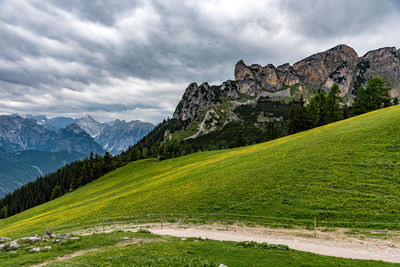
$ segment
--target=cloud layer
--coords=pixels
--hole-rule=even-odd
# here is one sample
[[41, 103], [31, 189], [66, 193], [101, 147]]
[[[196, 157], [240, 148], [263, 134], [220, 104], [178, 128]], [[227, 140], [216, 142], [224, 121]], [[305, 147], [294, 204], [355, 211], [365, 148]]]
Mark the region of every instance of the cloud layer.
[[186, 87], [191, 81], [217, 83], [233, 78], [234, 64], [241, 58], [247, 63], [274, 64], [293, 63], [313, 53], [325, 50], [340, 43], [345, 43], [355, 48], [359, 55], [382, 46], [399, 46], [399, 37], [396, 27], [400, 22], [400, 5], [395, 1], [376, 1], [372, 0], [348, 1], [297, 0], [267, 1], [174, 1], [168, 0], [136, 1], [24, 0], [0, 0], [0, 113], [24, 113], [45, 114], [51, 116], [66, 115], [76, 117], [89, 113], [97, 119], [105, 121], [116, 118], [135, 119], [157, 122], [171, 115]]

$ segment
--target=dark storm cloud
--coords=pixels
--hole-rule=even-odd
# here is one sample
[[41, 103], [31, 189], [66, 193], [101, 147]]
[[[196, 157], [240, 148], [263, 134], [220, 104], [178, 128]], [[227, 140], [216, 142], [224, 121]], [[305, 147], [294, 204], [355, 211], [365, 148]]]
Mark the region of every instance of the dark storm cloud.
[[339, 43], [347, 43], [361, 53], [382, 46], [397, 44], [398, 38], [390, 27], [399, 22], [399, 8], [395, 1], [235, 1], [171, 1], [167, 0], [139, 1], [114, 1], [10, 0], [0, 2], [0, 112], [41, 113], [52, 115], [68, 114], [78, 116], [89, 113], [102, 120], [108, 120], [117, 117], [124, 119], [140, 119], [156, 121], [171, 115], [186, 86], [190, 81], [217, 83], [233, 78], [234, 63], [243, 58], [247, 63], [274, 64], [292, 63], [312, 53], [327, 49]]

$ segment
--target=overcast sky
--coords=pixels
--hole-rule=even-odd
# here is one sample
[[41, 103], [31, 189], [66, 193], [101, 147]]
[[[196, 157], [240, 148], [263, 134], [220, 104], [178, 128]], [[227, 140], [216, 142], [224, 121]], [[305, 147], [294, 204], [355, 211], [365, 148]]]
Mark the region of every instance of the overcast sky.
[[218, 84], [233, 77], [234, 65], [241, 58], [248, 64], [257, 63], [263, 65], [271, 63], [277, 66], [287, 62], [292, 64], [311, 54], [328, 49], [338, 44], [344, 43], [354, 48], [360, 55], [379, 47], [400, 45], [400, 1], [370, 0], [349, 1], [339, 0], [330, 0], [235, 1], [231, 0], [221, 1], [192, 0], [182, 1], [156, 0], [148, 1], [116, 0], [0, 0], [0, 114], [21, 113], [44, 114], [50, 117], [59, 116], [80, 117], [88, 113], [102, 122], [117, 118], [129, 120], [135, 119], [156, 122], [171, 116], [187, 85], [191, 82]]

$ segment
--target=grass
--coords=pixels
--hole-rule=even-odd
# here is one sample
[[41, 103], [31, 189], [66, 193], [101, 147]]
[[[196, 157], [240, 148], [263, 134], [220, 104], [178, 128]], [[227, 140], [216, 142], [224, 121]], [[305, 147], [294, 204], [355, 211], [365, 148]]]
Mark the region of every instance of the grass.
[[173, 237], [163, 238], [167, 239], [162, 241], [149, 242], [112, 248], [101, 251], [88, 254], [63, 262], [55, 263], [47, 265], [51, 267], [62, 266], [219, 266], [219, 264], [223, 264], [227, 266], [396, 266], [395, 264], [373, 261], [367, 261], [346, 259], [322, 256], [309, 253], [282, 249], [278, 246], [274, 246], [246, 245], [242, 243], [214, 241], [210, 240], [192, 239], [183, 240]]
[[121, 237], [139, 238], [148, 237], [148, 234], [127, 232], [120, 231], [107, 234], [96, 234], [85, 236], [83, 236], [76, 240], [69, 239], [62, 243], [49, 241], [45, 242], [37, 242], [32, 244], [33, 247], [39, 247], [50, 246], [53, 248], [48, 251], [34, 252], [36, 253], [29, 252], [30, 248], [22, 249], [18, 250], [16, 254], [14, 254], [7, 252], [2, 252], [0, 255], [0, 266], [21, 266], [41, 263], [64, 255], [71, 254], [78, 251], [87, 250], [95, 248], [104, 249], [110, 246], [112, 246], [122, 241]]
[[186, 219], [195, 218], [198, 223], [203, 219], [228, 219], [242, 222], [273, 225], [304, 225], [312, 228], [314, 215], [319, 225], [377, 229], [399, 229], [400, 215], [400, 112], [400, 106], [395, 106], [366, 114], [297, 134], [260, 144], [241, 148], [219, 151], [201, 152], [160, 162], [152, 159], [135, 162], [116, 170], [89, 184], [73, 192], [55, 200], [0, 221], [0, 236], [20, 236], [28, 232], [42, 232], [47, 222], [51, 227], [69, 224], [84, 225], [90, 221], [123, 216], [143, 216], [156, 213], [185, 213]]
[[20, 250], [15, 254], [4, 252], [0, 254], [0, 266], [26, 266], [53, 260], [58, 257], [92, 249], [99, 249], [95, 252], [87, 252], [81, 256], [58, 262], [51, 263], [47, 266], [154, 266], [217, 266], [222, 263], [228, 266], [272, 266], [331, 266], [335, 265], [346, 266], [397, 266], [393, 264], [376, 261], [354, 260], [316, 255], [311, 253], [290, 250], [285, 246], [277, 245], [259, 244], [252, 242], [224, 242], [193, 238], [183, 239], [166, 236], [158, 236], [143, 230], [135, 233], [122, 231], [105, 234], [96, 234], [84, 236], [77, 240], [69, 240], [64, 243], [45, 242], [41, 244], [34, 244], [35, 247], [49, 245], [53, 246], [51, 250], [34, 253], [30, 253], [26, 250]]

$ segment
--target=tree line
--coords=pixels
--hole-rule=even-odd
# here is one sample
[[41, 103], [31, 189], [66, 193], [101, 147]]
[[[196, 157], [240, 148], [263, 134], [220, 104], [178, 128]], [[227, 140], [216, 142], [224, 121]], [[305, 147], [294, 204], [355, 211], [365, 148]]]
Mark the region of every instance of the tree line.
[[257, 143], [277, 138], [323, 125], [394, 104], [398, 104], [397, 98], [391, 99], [389, 93], [390, 89], [386, 87], [384, 81], [379, 78], [372, 78], [365, 88], [361, 87], [357, 90], [357, 95], [352, 106], [347, 106], [340, 94], [340, 89], [337, 83], [333, 85], [328, 94], [323, 91], [313, 96], [306, 106], [303, 96], [297, 102], [292, 102], [286, 122], [273, 123], [271, 120], [264, 128], [258, 128], [247, 131], [247, 127], [235, 122], [227, 125], [222, 132], [212, 133], [193, 139], [178, 141], [174, 139], [170, 140], [166, 136], [187, 126], [187, 122], [174, 119], [168, 119], [159, 124], [136, 144], [120, 154], [113, 157], [108, 151], [103, 156], [90, 154], [88, 158], [68, 164], [54, 172], [41, 177], [6, 195], [0, 202], [0, 218], [5, 218], [59, 197], [93, 181], [113, 170], [126, 164], [140, 159], [155, 158], [162, 160], [187, 155], [202, 150], [212, 150], [243, 146], [252, 143]]
[[292, 106], [289, 113], [288, 126], [288, 134], [292, 134], [348, 118], [352, 116], [361, 114], [389, 106], [398, 104], [398, 98], [390, 99], [390, 88], [386, 87], [384, 82], [380, 77], [375, 77], [368, 81], [366, 88], [362, 87], [358, 88], [356, 98], [355, 96], [353, 106], [348, 106], [340, 95], [340, 87], [335, 83], [331, 88], [328, 94], [323, 91], [313, 96], [306, 106], [302, 96], [299, 103]]

